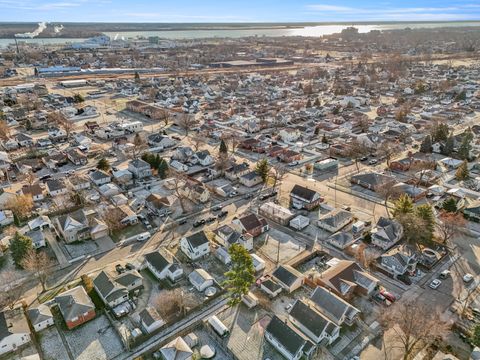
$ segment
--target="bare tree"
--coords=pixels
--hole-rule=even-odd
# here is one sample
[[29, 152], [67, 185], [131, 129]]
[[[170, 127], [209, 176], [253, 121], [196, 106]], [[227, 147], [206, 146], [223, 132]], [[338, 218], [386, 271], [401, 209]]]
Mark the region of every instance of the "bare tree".
[[133, 145], [131, 150], [132, 156], [133, 159], [139, 158], [138, 157], [143, 150], [147, 148], [147, 145], [145, 139], [138, 133], [136, 133], [133, 140]]
[[450, 213], [443, 210], [436, 223], [436, 228], [437, 232], [440, 236], [440, 238], [444, 245], [449, 246], [452, 239], [459, 233], [460, 229], [466, 225], [466, 221], [461, 213]]
[[13, 211], [18, 218], [25, 218], [29, 216], [32, 210], [34, 205], [32, 196], [28, 194], [24, 195], [18, 195], [14, 198], [10, 199], [7, 203], [5, 207]]
[[120, 221], [124, 218], [123, 213], [120, 209], [116, 208], [108, 208], [103, 214], [101, 218], [104, 223], [108, 226], [110, 235], [114, 232], [122, 229], [126, 226]]
[[20, 279], [18, 275], [13, 271], [3, 271], [0, 275], [0, 284], [5, 285], [0, 292], [0, 309], [7, 307], [13, 309], [18, 302], [21, 298], [23, 294], [23, 284], [19, 283]]
[[192, 145], [196, 153], [199, 149], [201, 149], [199, 148], [205, 144], [205, 139], [200, 136], [194, 136], [191, 140]]
[[7, 140], [10, 136], [10, 128], [5, 120], [0, 120], [0, 139], [5, 140]]
[[22, 262], [23, 269], [30, 271], [37, 279], [41, 283], [43, 293], [46, 289], [46, 283], [50, 274], [52, 270], [53, 262], [49, 257], [46, 252], [42, 251], [38, 251], [34, 249], [30, 249], [25, 256]]
[[423, 304], [421, 301], [413, 301], [400, 302], [394, 305], [389, 309], [381, 314], [380, 321], [384, 329], [390, 329], [396, 334], [386, 339], [386, 345], [401, 351], [403, 360], [409, 360], [420, 348], [431, 344], [438, 339], [444, 337], [448, 331], [448, 326], [445, 322], [441, 320], [439, 311]]
[[192, 293], [182, 291], [179, 287], [175, 289], [166, 291], [160, 293], [153, 301], [153, 305], [160, 315], [164, 320], [169, 321], [177, 319], [179, 316], [183, 317], [188, 311], [196, 305], [194, 298]]
[[273, 179], [274, 180], [273, 189], [276, 189], [277, 185], [283, 181], [288, 172], [287, 168], [283, 165], [281, 164], [277, 164], [271, 168], [270, 175]]
[[75, 127], [74, 123], [70, 121], [59, 111], [57, 111], [49, 113], [47, 118], [48, 122], [53, 123], [61, 128], [65, 131], [67, 138], [69, 138], [71, 133], [74, 129]]
[[196, 123], [194, 117], [188, 114], [183, 113], [179, 115], [177, 123], [179, 127], [183, 130], [184, 130], [186, 136], [188, 136], [190, 131]]
[[388, 168], [390, 166], [390, 162], [393, 156], [399, 152], [399, 146], [396, 144], [391, 142], [385, 141], [380, 144], [380, 145], [377, 151], [380, 157], [385, 157]]
[[370, 149], [363, 143], [358, 140], [359, 139], [354, 138], [349, 144], [349, 150], [347, 156], [348, 156], [354, 160], [357, 171], [358, 173], [359, 169], [359, 166], [358, 161], [363, 157], [369, 154], [370, 153]]
[[181, 191], [182, 188], [185, 187], [187, 179], [186, 176], [180, 173], [169, 170], [169, 175], [171, 175], [171, 183], [173, 187], [173, 190], [176, 196], [179, 201], [182, 211], [182, 213], [184, 213], [186, 209], [185, 202], [185, 198]]

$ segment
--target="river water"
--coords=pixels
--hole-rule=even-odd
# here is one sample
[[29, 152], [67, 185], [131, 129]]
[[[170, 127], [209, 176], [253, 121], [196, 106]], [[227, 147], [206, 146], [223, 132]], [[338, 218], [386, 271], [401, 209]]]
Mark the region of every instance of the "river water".
[[[314, 26], [309, 26], [297, 28], [278, 28], [270, 29], [266, 28], [254, 29], [242, 29], [186, 30], [154, 31], [122, 32], [104, 32], [113, 39], [124, 39], [157, 36], [161, 38], [176, 40], [185, 39], [220, 38], [237, 38], [255, 36], [267, 36], [271, 37], [292, 36], [315, 37], [337, 33], [350, 26], [356, 27], [362, 34], [374, 30], [389, 30], [411, 28], [465, 27], [474, 26], [480, 26], [480, 21], [472, 21], [470, 22], [449, 22], [427, 23], [400, 23], [358, 24], [326, 24]], [[55, 44], [64, 44], [84, 41], [86, 39], [44, 38], [35, 38], [33, 39], [19, 39], [19, 41], [44, 45]], [[14, 42], [12, 39], [0, 39], [0, 47], [4, 47]]]

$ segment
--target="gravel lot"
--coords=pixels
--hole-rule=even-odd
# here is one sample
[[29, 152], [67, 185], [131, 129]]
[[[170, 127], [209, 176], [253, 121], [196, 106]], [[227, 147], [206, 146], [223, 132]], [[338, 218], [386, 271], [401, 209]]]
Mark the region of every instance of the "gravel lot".
[[68, 359], [68, 355], [66, 350], [63, 344], [57, 329], [54, 325], [40, 332], [40, 345], [44, 355], [44, 359], [47, 360]]
[[111, 327], [109, 322], [104, 314], [72, 331], [65, 331], [64, 335], [75, 359], [78, 360], [106, 360], [114, 357], [123, 352], [123, 346], [114, 329]]

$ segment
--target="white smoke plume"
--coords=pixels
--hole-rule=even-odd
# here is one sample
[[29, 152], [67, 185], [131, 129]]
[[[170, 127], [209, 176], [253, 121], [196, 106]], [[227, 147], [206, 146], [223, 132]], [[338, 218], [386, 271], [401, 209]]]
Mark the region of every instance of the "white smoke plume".
[[34, 38], [40, 35], [47, 27], [47, 23], [46, 22], [42, 22], [38, 24], [38, 28], [32, 32], [30, 32], [15, 34], [15, 37], [20, 38]]

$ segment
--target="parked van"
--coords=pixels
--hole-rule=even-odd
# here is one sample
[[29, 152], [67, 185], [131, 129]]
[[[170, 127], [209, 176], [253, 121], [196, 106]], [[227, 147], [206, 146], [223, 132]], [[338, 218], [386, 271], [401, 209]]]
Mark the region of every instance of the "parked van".
[[449, 277], [451, 272], [449, 270], [445, 270], [441, 272], [439, 276], [441, 279], [445, 279]]
[[214, 330], [220, 337], [224, 337], [228, 335], [229, 333], [229, 331], [227, 327], [214, 315], [208, 319], [208, 323], [211, 325]]

